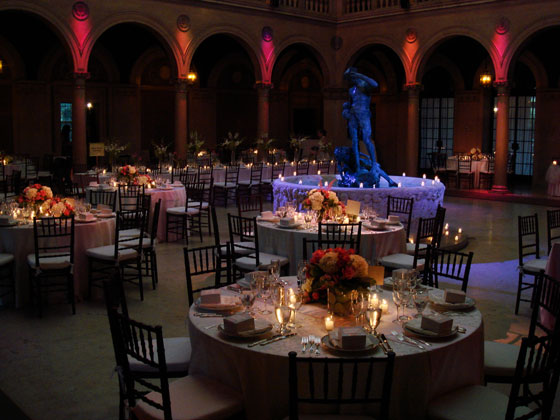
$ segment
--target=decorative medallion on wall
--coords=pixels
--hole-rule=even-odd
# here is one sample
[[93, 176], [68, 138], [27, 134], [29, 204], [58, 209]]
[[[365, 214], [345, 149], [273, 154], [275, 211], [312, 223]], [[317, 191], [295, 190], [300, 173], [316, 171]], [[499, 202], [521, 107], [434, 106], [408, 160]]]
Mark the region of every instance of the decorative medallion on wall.
[[188, 16], [183, 14], [183, 15], [178, 16], [177, 21], [177, 27], [180, 31], [185, 32], [189, 31], [191, 26], [190, 19]]
[[273, 31], [271, 27], [267, 26], [264, 26], [262, 30], [262, 39], [266, 42], [271, 42], [273, 39]]
[[495, 30], [497, 34], [503, 35], [509, 32], [510, 26], [510, 21], [505, 17], [501, 17], [497, 23], [496, 22]]
[[333, 36], [331, 39], [331, 48], [334, 50], [338, 50], [342, 47], [343, 41], [343, 39], [339, 36]]
[[417, 39], [417, 33], [416, 29], [412, 28], [408, 28], [406, 32], [406, 41], [409, 43], [414, 43]]
[[72, 10], [72, 14], [75, 19], [81, 21], [86, 20], [89, 16], [89, 9], [88, 5], [84, 2], [80, 1], [73, 3]]

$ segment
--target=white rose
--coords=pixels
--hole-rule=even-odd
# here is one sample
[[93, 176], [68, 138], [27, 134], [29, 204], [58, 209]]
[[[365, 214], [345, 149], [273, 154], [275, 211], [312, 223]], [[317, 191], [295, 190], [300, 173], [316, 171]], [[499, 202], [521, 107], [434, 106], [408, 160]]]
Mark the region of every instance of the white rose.
[[26, 193], [26, 197], [29, 199], [32, 199], [36, 197], [37, 193], [37, 189], [35, 188], [29, 188]]
[[49, 198], [49, 199], [53, 197], [53, 195], [52, 191], [50, 187], [42, 186], [44, 187], [42, 187], [45, 192], [47, 198]]
[[136, 168], [134, 166], [130, 166], [129, 169], [130, 174], [135, 174], [136, 172]]

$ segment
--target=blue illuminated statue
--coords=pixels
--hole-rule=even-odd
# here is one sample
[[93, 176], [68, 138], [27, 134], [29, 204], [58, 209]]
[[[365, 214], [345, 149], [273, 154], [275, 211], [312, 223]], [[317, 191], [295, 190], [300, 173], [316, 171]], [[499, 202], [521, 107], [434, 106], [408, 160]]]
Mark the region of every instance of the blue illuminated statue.
[[[361, 182], [364, 187], [379, 186], [380, 177], [385, 178], [391, 187], [398, 185], [382, 170], [376, 160], [375, 148], [371, 138], [371, 126], [370, 97], [372, 90], [378, 86], [376, 81], [360, 73], [354, 68], [350, 67], [344, 72], [344, 78], [352, 85], [349, 91], [350, 100], [343, 104], [342, 116], [347, 120], [348, 133], [352, 143], [352, 148], [336, 148], [335, 155], [342, 178], [338, 185], [349, 187], [358, 187]], [[366, 147], [369, 157], [359, 152], [359, 144], [360, 138]]]

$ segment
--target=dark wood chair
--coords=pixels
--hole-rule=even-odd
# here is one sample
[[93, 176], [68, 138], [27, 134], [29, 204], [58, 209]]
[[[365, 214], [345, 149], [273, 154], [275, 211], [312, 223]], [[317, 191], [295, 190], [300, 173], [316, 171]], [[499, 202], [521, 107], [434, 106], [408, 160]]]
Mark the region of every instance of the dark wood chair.
[[100, 204], [108, 206], [115, 212], [116, 206], [117, 191], [93, 190], [89, 190], [89, 201], [93, 208]]
[[361, 222], [357, 223], [349, 223], [345, 224], [329, 223], [324, 224], [319, 221], [318, 232], [318, 240], [321, 248], [325, 248], [324, 243], [325, 245], [331, 241], [347, 241], [348, 243], [352, 242], [355, 250], [358, 255], [360, 251], [361, 235], [361, 229], [362, 227]]
[[320, 249], [337, 248], [354, 249], [355, 243], [353, 239], [347, 240], [326, 240], [320, 241], [317, 239], [309, 239], [304, 237], [302, 240], [303, 242], [303, 260], [309, 260], [311, 256], [316, 250]]
[[547, 210], [547, 233], [548, 255], [551, 252], [553, 243], [560, 240], [560, 208], [555, 210]]
[[470, 270], [473, 258], [473, 252], [463, 253], [456, 251], [445, 250], [433, 247], [431, 251], [431, 257], [429, 267], [429, 273], [431, 277], [431, 281], [436, 288], [439, 288], [439, 279], [443, 278], [460, 282], [461, 290], [466, 293], [468, 285]]
[[394, 352], [388, 352], [387, 357], [349, 358], [298, 357], [296, 352], [291, 351], [289, 355], [289, 420], [298, 420], [300, 403], [307, 406], [316, 405], [323, 409], [325, 404], [335, 406], [339, 412], [346, 406], [350, 405], [367, 407], [367, 415], [371, 415], [371, 410], [373, 405], [379, 406], [375, 418], [385, 420], [389, 418], [389, 408], [395, 356]]
[[72, 307], [72, 313], [76, 314], [75, 303], [73, 270], [74, 256], [74, 240], [75, 236], [74, 217], [59, 217], [33, 218], [34, 244], [35, 253], [27, 256], [29, 272], [31, 299], [32, 303], [36, 299], [39, 316], [42, 316], [42, 293], [66, 292], [68, 300]]
[[405, 226], [406, 230], [406, 238], [408, 239], [410, 236], [410, 228], [412, 219], [412, 215], [414, 203], [414, 198], [404, 198], [398, 197], [388, 196], [387, 203], [387, 219], [391, 215], [396, 215], [400, 217], [401, 223]]
[[259, 162], [251, 165], [250, 170], [250, 178], [247, 180], [242, 180], [238, 182], [238, 197], [244, 195], [258, 194], [262, 194], [262, 186], [263, 164]]
[[206, 185], [204, 182], [197, 182], [186, 185], [186, 198], [184, 206], [168, 208], [166, 212], [166, 242], [169, 242], [169, 233], [176, 234], [179, 238], [188, 240], [189, 233], [199, 233], [200, 241], [203, 242], [202, 233], [202, 209], [204, 200]]
[[298, 176], [301, 175], [308, 175], [309, 173], [309, 171], [310, 165], [308, 161], [298, 161], [296, 165], [296, 173]]
[[329, 174], [330, 173], [331, 163], [330, 161], [319, 161], [317, 164], [317, 173], [323, 175]]
[[495, 172], [495, 161], [493, 157], [488, 159], [487, 170], [479, 172], [479, 183], [478, 188], [482, 188], [483, 185], [485, 185], [487, 189], [491, 189], [493, 185], [494, 176]]
[[119, 209], [122, 211], [136, 211], [141, 207], [141, 203], [142, 197], [145, 193], [145, 189], [144, 185], [118, 185]]
[[216, 201], [219, 200], [223, 201], [225, 207], [227, 207], [228, 201], [237, 202], [237, 194], [239, 175], [240, 165], [230, 165], [226, 167], [225, 174], [225, 180], [222, 182], [214, 182], [214, 202], [218, 202]]
[[[163, 412], [154, 415], [165, 420], [184, 418], [195, 418], [194, 413], [205, 418], [226, 418], [242, 410], [242, 402], [239, 394], [215, 380], [200, 376], [186, 376], [169, 383], [169, 376], [165, 345], [161, 326], [151, 326], [133, 320], [114, 310], [109, 310], [109, 322], [115, 344], [119, 369], [123, 377], [124, 390], [132, 415], [136, 418], [153, 418], [154, 408]], [[151, 380], [135, 375], [131, 368], [131, 361], [154, 372]], [[179, 402], [189, 395], [189, 403]]]
[[238, 215], [246, 217], [252, 216], [256, 216], [261, 214], [263, 210], [263, 204], [262, 195], [244, 195], [239, 197], [238, 202]]
[[15, 264], [15, 260], [13, 254], [4, 253], [0, 253], [0, 298], [3, 304], [10, 301], [5, 297], [12, 296], [12, 301], [15, 306], [15, 270], [14, 272]]
[[[518, 284], [515, 310], [515, 314], [518, 314], [520, 302], [531, 302], [534, 298], [534, 277], [546, 268], [547, 258], [541, 258], [540, 253], [538, 215], [536, 214], [528, 216], [518, 216], [518, 249], [519, 269]], [[533, 294], [531, 298], [527, 299], [522, 297], [522, 293], [527, 290], [532, 290]], [[533, 282], [523, 280], [526, 275], [533, 277]], [[529, 260], [525, 259], [532, 256], [536, 258]]]
[[473, 190], [474, 186], [474, 173], [472, 169], [472, 159], [468, 156], [459, 156], [458, 159], [457, 182], [457, 188], [461, 189], [463, 181], [467, 181], [468, 188]]

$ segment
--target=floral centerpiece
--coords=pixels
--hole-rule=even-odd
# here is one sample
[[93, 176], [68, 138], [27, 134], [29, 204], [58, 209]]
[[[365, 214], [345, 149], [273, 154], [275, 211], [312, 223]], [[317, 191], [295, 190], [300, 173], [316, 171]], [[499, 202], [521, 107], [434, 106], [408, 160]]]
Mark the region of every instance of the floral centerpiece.
[[237, 132], [233, 133], [229, 131], [227, 136], [224, 140], [221, 146], [230, 151], [231, 155], [230, 163], [233, 164], [237, 161], [235, 155], [237, 149], [243, 141], [243, 139], [239, 137], [239, 133]]
[[150, 185], [154, 182], [152, 178], [149, 175], [145, 174], [139, 174], [135, 179], [134, 177], [133, 183], [134, 185], [138, 185], [140, 186], [144, 185], [146, 186]]
[[482, 153], [480, 148], [476, 148], [472, 147], [469, 153], [469, 155], [473, 161], [474, 160], [478, 161], [483, 159], [484, 157], [483, 153]]
[[64, 198], [54, 197], [51, 199], [47, 200], [41, 205], [39, 210], [40, 214], [53, 216], [58, 217], [64, 216], [68, 217], [74, 214], [75, 210], [75, 203], [73, 199], [69, 198]]
[[303, 200], [302, 207], [305, 209], [315, 211], [317, 214], [317, 220], [322, 221], [333, 220], [342, 215], [345, 214], [345, 205], [340, 201], [335, 192], [329, 190], [331, 189], [334, 180], [325, 188], [319, 187], [319, 188], [308, 191], [307, 198]]
[[327, 298], [331, 310], [338, 315], [349, 315], [351, 311], [350, 294], [354, 290], [365, 292], [374, 280], [368, 276], [368, 264], [364, 258], [355, 254], [354, 249], [332, 248], [324, 250], [320, 249], [314, 252], [310, 261], [307, 265], [306, 280], [302, 286], [305, 303], [316, 302], [327, 303]]
[[17, 200], [20, 204], [20, 206], [29, 206], [33, 208], [37, 214], [39, 211], [39, 207], [45, 202], [53, 198], [53, 193], [50, 187], [39, 184], [34, 184], [25, 188], [18, 198]]
[[293, 151], [293, 156], [294, 160], [298, 160], [299, 158], [299, 153], [301, 149], [302, 151], [305, 142], [307, 141], [307, 137], [293, 136], [292, 136], [290, 140], [290, 146]]
[[265, 161], [269, 154], [271, 149], [273, 148], [273, 144], [275, 140], [268, 137], [268, 133], [266, 133], [256, 140], [255, 146], [263, 161]]
[[201, 150], [205, 142], [195, 129], [194, 131], [191, 131], [190, 136], [190, 140], [188, 144], [187, 145], [187, 151], [191, 154], [195, 156], [197, 156]]
[[126, 150], [129, 144], [121, 145], [114, 141], [112, 141], [105, 144], [104, 149], [107, 156], [108, 162], [109, 167], [112, 168], [120, 154]]
[[135, 166], [129, 165], [125, 165], [123, 166], [118, 168], [117, 176], [117, 180], [121, 183], [125, 183], [130, 184], [134, 183], [134, 181], [138, 176], [139, 175], [137, 170]]
[[158, 143], [152, 142], [153, 146], [154, 154], [157, 160], [158, 160], [158, 164], [161, 166], [164, 161], [169, 157], [169, 153], [168, 149], [170, 145], [168, 144], [164, 144], [163, 140]]

